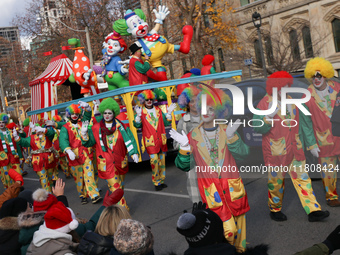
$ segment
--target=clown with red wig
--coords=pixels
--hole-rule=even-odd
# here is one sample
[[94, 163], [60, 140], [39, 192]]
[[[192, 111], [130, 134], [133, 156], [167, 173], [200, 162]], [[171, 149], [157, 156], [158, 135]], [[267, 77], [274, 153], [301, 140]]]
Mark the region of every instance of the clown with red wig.
[[[292, 104], [287, 105], [287, 111], [283, 115], [281, 112], [281, 90], [285, 87], [290, 87], [293, 83], [293, 77], [288, 73], [284, 71], [278, 71], [269, 76], [266, 83], [266, 89], [267, 93], [257, 106], [258, 110], [266, 110], [271, 109], [275, 106], [274, 112], [265, 116], [261, 115], [254, 115], [254, 118], [263, 124], [259, 124], [253, 129], [257, 132], [262, 134], [262, 148], [265, 165], [268, 166], [268, 203], [271, 219], [277, 221], [287, 221], [286, 215], [281, 212], [284, 193], [285, 174], [289, 174], [299, 197], [303, 207], [308, 216], [308, 221], [319, 221], [329, 216], [329, 211], [321, 211], [321, 207], [314, 194], [308, 172], [305, 168], [306, 160], [304, 152], [304, 144], [303, 136], [301, 132], [300, 119], [301, 114], [296, 106]], [[277, 88], [277, 97], [273, 94], [273, 88]], [[278, 105], [276, 108], [276, 100]]]
[[[247, 195], [235, 160], [241, 160], [246, 158], [249, 153], [249, 148], [241, 139], [236, 131], [240, 124], [239, 120], [232, 122], [229, 120], [232, 114], [232, 101], [221, 89], [216, 89], [209, 91], [203, 90], [197, 97], [199, 112], [201, 107], [202, 96], [206, 94], [207, 102], [207, 112], [201, 115], [202, 122], [187, 135], [183, 130], [181, 134], [172, 129], [169, 135], [180, 144], [180, 149], [175, 161], [176, 166], [180, 169], [187, 172], [191, 170], [196, 172], [199, 191], [201, 197], [201, 201], [206, 204], [208, 208], [217, 213], [223, 222], [224, 235], [228, 242], [236, 247], [239, 252], [243, 252], [246, 247], [246, 225], [245, 214], [250, 208], [248, 202]], [[229, 125], [221, 124], [214, 125], [214, 119], [225, 119], [230, 121]], [[196, 169], [191, 169], [193, 164]]]
[[339, 198], [336, 190], [337, 174], [336, 168], [340, 158], [340, 137], [333, 137], [331, 119], [333, 114], [333, 110], [336, 103], [337, 94], [340, 90], [340, 83], [330, 80], [334, 75], [334, 70], [332, 64], [323, 58], [316, 57], [308, 61], [304, 72], [305, 74], [305, 78], [309, 79], [312, 84], [308, 88], [311, 94], [311, 99], [303, 105], [308, 109], [312, 116], [306, 116], [302, 114], [301, 118], [304, 122], [303, 128], [304, 136], [313, 138], [311, 142], [307, 144], [307, 149], [318, 159], [318, 163], [322, 165], [322, 176], [323, 184], [326, 194], [327, 205], [334, 207], [340, 206]]
[[92, 148], [87, 148], [82, 145], [81, 136], [82, 123], [81, 119], [83, 107], [85, 111], [83, 118], [83, 122], [91, 119], [92, 110], [89, 104], [80, 100], [78, 104], [72, 104], [66, 108], [66, 116], [70, 119], [67, 123], [63, 125], [60, 132], [59, 141], [61, 151], [67, 154], [69, 165], [76, 184], [76, 187], [82, 204], [87, 204], [87, 196], [91, 197], [92, 203], [96, 203], [101, 200], [95, 179], [93, 164], [92, 162], [93, 158]]
[[201, 70], [201, 75], [213, 74], [216, 73], [215, 69], [213, 65], [214, 59], [215, 59], [213, 55], [209, 55], [209, 53], [207, 56], [206, 54], [202, 60], [202, 66], [203, 66]]
[[22, 175], [22, 171], [20, 167], [20, 161], [23, 157], [20, 148], [16, 143], [11, 130], [6, 127], [9, 120], [8, 114], [2, 113], [0, 115], [0, 136], [1, 140], [0, 151], [0, 174], [1, 180], [3, 184], [6, 189], [13, 184], [13, 180], [8, 176], [8, 171], [12, 168], [18, 173]]
[[109, 90], [113, 90], [119, 88], [129, 86], [129, 82], [125, 79], [125, 75], [128, 73], [128, 69], [123, 65], [121, 63], [121, 59], [117, 54], [122, 53], [128, 48], [125, 42], [118, 33], [114, 31], [114, 32], [109, 34], [105, 39], [105, 41], [103, 44], [104, 48], [102, 51], [103, 55], [103, 59], [100, 64], [103, 70], [102, 74], [109, 87], [108, 86]]
[[165, 129], [166, 126], [171, 124], [171, 114], [176, 107], [176, 104], [171, 104], [167, 109], [167, 114], [165, 115], [158, 106], [154, 106], [154, 101], [156, 97], [155, 93], [151, 90], [144, 90], [137, 96], [143, 106], [141, 107], [136, 106], [135, 108], [136, 114], [134, 122], [134, 127], [142, 129], [142, 142], [146, 150], [150, 157], [150, 162], [152, 170], [152, 181], [157, 192], [168, 186], [164, 183], [165, 177], [165, 152], [167, 152], [167, 139]]

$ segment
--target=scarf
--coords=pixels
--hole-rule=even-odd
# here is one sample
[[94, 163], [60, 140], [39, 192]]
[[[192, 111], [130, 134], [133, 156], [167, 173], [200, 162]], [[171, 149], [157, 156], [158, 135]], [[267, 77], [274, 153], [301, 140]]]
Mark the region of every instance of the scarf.
[[10, 147], [11, 151], [13, 155], [17, 155], [15, 148], [13, 144], [11, 136], [8, 130], [6, 128], [6, 132], [5, 136], [1, 130], [0, 132], [0, 136], [3, 148], [6, 154], [7, 153], [8, 153], [6, 141], [6, 139]]
[[103, 72], [102, 70], [102, 75], [106, 75], [106, 68], [105, 68], [107, 64], [112, 60], [110, 59], [114, 56], [112, 55], [108, 55], [108, 54], [106, 51], [103, 56], [103, 59], [100, 63], [101, 68], [102, 66]]
[[105, 120], [103, 118], [100, 122], [100, 127], [99, 134], [100, 144], [102, 148], [103, 151], [107, 151], [108, 150], [107, 139], [107, 135], [111, 135], [115, 132], [116, 128], [116, 122], [114, 118], [113, 121], [111, 129], [108, 129], [105, 124]]
[[155, 33], [153, 34], [149, 34], [142, 38], [145, 39], [147, 41], [153, 42], [157, 41], [160, 36], [160, 35]]

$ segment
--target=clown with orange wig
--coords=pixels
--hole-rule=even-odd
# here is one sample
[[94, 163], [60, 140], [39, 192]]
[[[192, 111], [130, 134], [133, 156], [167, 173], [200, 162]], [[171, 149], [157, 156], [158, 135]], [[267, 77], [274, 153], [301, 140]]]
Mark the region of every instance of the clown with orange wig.
[[59, 141], [61, 151], [67, 154], [69, 165], [76, 184], [76, 187], [82, 204], [87, 204], [87, 196], [91, 197], [92, 203], [96, 203], [101, 200], [95, 179], [94, 170], [92, 161], [93, 157], [92, 149], [82, 146], [81, 135], [82, 123], [81, 119], [83, 107], [85, 110], [83, 121], [86, 121], [91, 119], [92, 110], [88, 103], [79, 101], [79, 104], [72, 104], [66, 108], [66, 116], [70, 119], [67, 123], [63, 125], [60, 132]]
[[[273, 88], [277, 88], [277, 95], [278, 107], [275, 108], [274, 112], [265, 116], [255, 114], [253, 118], [264, 124], [254, 128], [255, 132], [262, 133], [262, 148], [265, 165], [268, 166], [268, 203], [271, 219], [277, 221], [283, 221], [287, 220], [286, 215], [281, 212], [284, 193], [285, 174], [289, 174], [299, 197], [303, 207], [308, 216], [308, 221], [319, 221], [329, 216], [328, 211], [321, 211], [321, 206], [317, 201], [312, 188], [311, 181], [305, 168], [306, 160], [304, 152], [304, 142], [300, 124], [302, 125], [299, 118], [302, 114], [294, 104], [288, 104], [286, 114], [281, 115], [281, 91], [283, 87], [290, 87], [293, 83], [293, 77], [288, 73], [284, 71], [278, 71], [269, 76], [266, 83], [266, 89], [267, 93], [257, 106], [258, 110], [267, 110], [272, 108], [272, 105], [276, 103], [274, 99], [276, 95], [273, 96]], [[279, 168], [280, 171], [275, 170], [274, 167]], [[274, 123], [274, 119], [280, 120]], [[280, 124], [285, 122], [285, 125]]]
[[[218, 214], [223, 222], [224, 235], [228, 242], [234, 245], [239, 252], [243, 252], [246, 247], [246, 226], [245, 213], [250, 210], [246, 192], [235, 160], [241, 160], [246, 158], [249, 153], [249, 148], [241, 139], [236, 131], [240, 124], [239, 120], [232, 122], [229, 120], [232, 114], [232, 102], [229, 97], [220, 89], [214, 89], [210, 91], [203, 90], [198, 96], [198, 109], [202, 108], [201, 101], [203, 95], [206, 95], [207, 108], [207, 112], [201, 114], [202, 122], [187, 135], [185, 134], [184, 129], [181, 134], [172, 129], [169, 135], [180, 144], [180, 149], [175, 161], [176, 166], [183, 171], [195, 171], [197, 175], [197, 181], [201, 199], [207, 206], [211, 210]], [[214, 119], [225, 119], [230, 121], [229, 125], [221, 124], [214, 125]], [[195, 169], [190, 170], [193, 164]]]
[[13, 180], [8, 176], [8, 171], [12, 168], [18, 173], [22, 175], [22, 171], [20, 167], [20, 159], [23, 159], [22, 154], [20, 148], [16, 143], [11, 130], [6, 127], [9, 120], [8, 114], [2, 113], [0, 115], [0, 136], [1, 140], [0, 151], [0, 174], [1, 180], [3, 184], [6, 189], [13, 184]]
[[158, 106], [154, 106], [154, 101], [156, 97], [155, 93], [150, 90], [144, 90], [137, 96], [143, 106], [141, 107], [135, 106], [136, 116], [134, 122], [134, 127], [142, 129], [142, 142], [146, 150], [150, 157], [150, 162], [152, 170], [152, 181], [157, 192], [168, 186], [164, 183], [165, 177], [165, 152], [167, 152], [167, 139], [165, 130], [165, 126], [170, 125], [171, 121], [171, 114], [176, 107], [176, 104], [171, 104], [167, 109], [167, 114], [165, 115]]
[[308, 88], [311, 94], [311, 98], [305, 105], [311, 114], [311, 116], [300, 115], [303, 121], [304, 121], [303, 130], [305, 137], [311, 137], [312, 141], [307, 144], [307, 149], [318, 159], [318, 163], [322, 165], [322, 176], [323, 184], [326, 194], [327, 204], [332, 207], [336, 206], [340, 206], [340, 203], [336, 189], [337, 173], [336, 168], [340, 155], [340, 138], [333, 136], [332, 131], [331, 119], [334, 107], [336, 103], [336, 98], [337, 94], [340, 90], [340, 84], [329, 79], [334, 76], [334, 70], [332, 64], [323, 58], [316, 57], [308, 61], [305, 70], [305, 78], [310, 79], [311, 83], [312, 83]]

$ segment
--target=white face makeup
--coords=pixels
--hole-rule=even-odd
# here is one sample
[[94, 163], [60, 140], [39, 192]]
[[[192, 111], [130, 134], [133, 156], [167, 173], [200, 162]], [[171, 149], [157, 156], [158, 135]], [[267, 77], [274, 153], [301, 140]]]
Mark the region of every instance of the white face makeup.
[[151, 107], [152, 109], [153, 104], [153, 100], [147, 99], [145, 100], [145, 104], [147, 107]]
[[113, 120], [114, 116], [113, 112], [110, 110], [108, 109], [104, 111], [103, 116], [104, 120], [107, 122], [109, 122]]
[[79, 114], [71, 114], [71, 119], [73, 120], [77, 120], [79, 118]]
[[6, 122], [2, 121], [0, 121], [0, 129], [2, 130], [6, 128]]
[[322, 87], [324, 84], [326, 80], [325, 79], [319, 72], [315, 72], [317, 73], [313, 76], [312, 80], [313, 78], [313, 83], [314, 87], [318, 89]]
[[120, 44], [118, 40], [115, 40], [109, 39], [106, 46], [107, 52], [107, 54], [111, 56], [114, 55], [118, 54], [121, 49], [121, 48]]
[[206, 123], [210, 123], [211, 122], [215, 119], [215, 111], [213, 107], [209, 106], [207, 109], [207, 113], [206, 115], [202, 115], [202, 121]]
[[197, 101], [197, 97], [195, 96], [193, 96], [189, 103], [190, 111], [190, 113], [196, 116], [197, 114], [198, 116], [197, 108], [197, 104], [196, 106]]
[[136, 15], [134, 15], [127, 20], [126, 23], [128, 27], [128, 32], [129, 32], [135, 37], [143, 37], [147, 35], [148, 33], [148, 24], [138, 16]]

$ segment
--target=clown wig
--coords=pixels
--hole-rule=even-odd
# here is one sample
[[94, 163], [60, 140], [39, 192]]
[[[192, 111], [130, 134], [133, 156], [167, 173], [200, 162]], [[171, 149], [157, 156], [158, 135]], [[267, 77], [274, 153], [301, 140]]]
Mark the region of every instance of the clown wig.
[[60, 115], [56, 115], [52, 117], [52, 120], [55, 122], [61, 122], [62, 121], [62, 117]]
[[7, 114], [3, 113], [1, 113], [0, 116], [0, 121], [2, 121], [6, 123], [8, 123], [9, 118]]
[[192, 86], [185, 88], [178, 98], [178, 104], [180, 107], [181, 108], [185, 108], [189, 103], [193, 97], [197, 96], [200, 92], [201, 90], [199, 89], [195, 86]]
[[213, 90], [209, 90], [205, 89], [201, 92], [198, 94], [197, 107], [198, 111], [201, 112], [202, 102], [202, 95], [206, 94], [207, 96], [207, 106], [214, 107], [215, 111], [216, 118], [221, 119], [226, 118], [224, 119], [228, 119], [231, 117], [232, 113], [232, 108], [233, 104], [230, 98], [223, 90], [214, 88]]
[[138, 96], [138, 100], [139, 100], [141, 104], [145, 104], [144, 103], [146, 99], [150, 99], [155, 100], [156, 98], [156, 94], [151, 90], [145, 90], [141, 92]]
[[82, 108], [79, 108], [79, 104], [72, 104], [66, 108], [66, 116], [69, 117], [73, 114], [77, 114], [81, 115], [82, 113]]
[[288, 85], [290, 88], [293, 83], [293, 78], [288, 72], [284, 71], [277, 71], [269, 76], [267, 79], [266, 84], [266, 90], [269, 96], [270, 95], [271, 97], [272, 93], [272, 89], [275, 88], [277, 88], [279, 92], [283, 86]]
[[332, 78], [334, 75], [334, 70], [332, 64], [328, 61], [323, 58], [319, 57], [317, 57], [312, 59], [311, 59], [307, 62], [305, 70], [304, 69], [305, 78], [311, 78], [315, 75], [316, 71], [319, 71], [322, 76], [326, 78]]
[[[118, 32], [119, 34], [124, 36], [129, 35], [131, 35], [131, 33], [127, 32], [128, 27], [125, 19], [119, 19], [114, 22], [113, 27], [114, 31]], [[146, 17], [144, 13], [141, 9], [136, 9], [135, 8], [134, 13], [138, 16], [143, 20], [145, 21], [146, 19]], [[125, 16], [131, 13], [132, 13], [132, 11], [128, 9], [125, 15]]]
[[215, 59], [213, 55], [208, 55], [210, 54], [206, 55], [205, 55], [202, 60], [202, 65], [205, 66], [211, 65], [214, 60]]
[[120, 114], [120, 108], [117, 102], [112, 98], [107, 98], [102, 101], [99, 106], [99, 111], [102, 115], [103, 114], [105, 110], [111, 110], [114, 114], [115, 118], [116, 117]]
[[29, 126], [29, 122], [30, 122], [29, 118], [27, 118], [23, 121], [23, 125], [24, 127]]
[[103, 42], [103, 47], [107, 47], [108, 40], [115, 40], [119, 42], [120, 43], [121, 51], [120, 49], [119, 53], [123, 53], [127, 48], [127, 45], [123, 38], [121, 38], [120, 34], [115, 31], [114, 32], [109, 34], [106, 38], [104, 44]]

